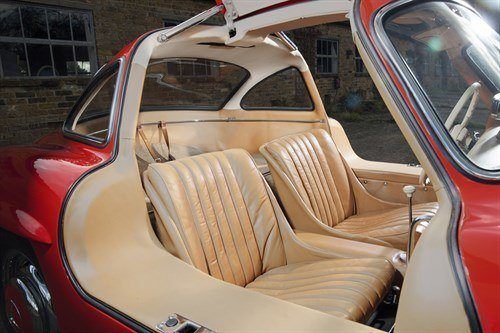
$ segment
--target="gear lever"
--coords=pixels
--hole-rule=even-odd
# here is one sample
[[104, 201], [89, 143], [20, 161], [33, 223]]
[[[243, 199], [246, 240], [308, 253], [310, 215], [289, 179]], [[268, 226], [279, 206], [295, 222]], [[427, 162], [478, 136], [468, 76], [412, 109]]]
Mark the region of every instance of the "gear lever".
[[413, 217], [412, 204], [413, 196], [416, 190], [415, 186], [408, 185], [403, 188], [403, 191], [406, 195], [408, 199], [409, 219], [409, 236], [406, 255], [406, 262], [408, 262], [410, 258], [411, 246], [411, 238], [413, 226]]

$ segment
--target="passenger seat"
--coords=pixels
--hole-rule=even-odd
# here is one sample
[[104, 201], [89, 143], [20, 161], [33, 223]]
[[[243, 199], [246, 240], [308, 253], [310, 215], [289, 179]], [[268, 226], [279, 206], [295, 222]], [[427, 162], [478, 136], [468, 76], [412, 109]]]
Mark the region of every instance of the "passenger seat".
[[[355, 321], [364, 322], [368, 319], [380, 303], [390, 287], [394, 276], [394, 267], [387, 260], [375, 258], [357, 259], [329, 259], [321, 260], [316, 256], [307, 256], [308, 248], [300, 248], [293, 232], [251, 157], [245, 150], [233, 149], [221, 152], [208, 153], [165, 163], [151, 164], [145, 174], [145, 188], [169, 236], [169, 240], [175, 249], [174, 253], [181, 259], [215, 278], [261, 293], [333, 315]], [[309, 258], [304, 262], [299, 258]]]
[[[382, 201], [370, 195], [359, 182], [354, 173], [345, 162], [331, 136], [324, 129], [315, 129], [279, 138], [262, 146], [259, 150], [267, 160], [280, 198], [292, 225], [300, 231], [319, 233], [406, 250], [407, 245], [409, 225], [408, 208]], [[413, 216], [434, 216], [438, 208], [437, 202], [413, 205]]]

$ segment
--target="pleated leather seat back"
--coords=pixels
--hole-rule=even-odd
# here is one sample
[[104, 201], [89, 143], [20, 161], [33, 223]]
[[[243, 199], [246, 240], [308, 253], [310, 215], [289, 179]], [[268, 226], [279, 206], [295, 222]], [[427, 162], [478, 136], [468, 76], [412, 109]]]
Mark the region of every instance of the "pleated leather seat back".
[[146, 172], [145, 183], [146, 190], [168, 233], [179, 257], [199, 269], [219, 279], [242, 286], [246, 285], [265, 272], [269, 270], [286, 264], [285, 252], [274, 209], [262, 177], [248, 153], [240, 148], [221, 152], [210, 153], [182, 159], [167, 163], [151, 164]]
[[262, 148], [278, 163], [280, 171], [285, 173], [305, 204], [318, 220], [331, 227], [335, 226], [350, 216], [354, 214], [355, 201], [353, 192], [345, 166], [336, 145], [328, 133], [320, 128], [283, 137], [265, 144]]

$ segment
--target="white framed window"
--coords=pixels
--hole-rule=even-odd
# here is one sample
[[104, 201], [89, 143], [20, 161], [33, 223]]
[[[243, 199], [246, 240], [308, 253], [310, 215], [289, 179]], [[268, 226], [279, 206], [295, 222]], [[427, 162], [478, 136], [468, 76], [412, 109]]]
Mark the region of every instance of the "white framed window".
[[320, 74], [339, 74], [339, 43], [337, 40], [329, 39], [325, 39], [321, 38], [316, 40], [316, 72]]
[[40, 5], [34, 5], [22, 2], [0, 1], [0, 78], [10, 77], [71, 76], [80, 75], [89, 75], [97, 72], [97, 60], [92, 18], [91, 12], [86, 10], [62, 8]]
[[358, 74], [367, 74], [367, 71], [360, 54], [357, 48], [355, 48], [355, 54], [354, 58], [355, 62], [355, 73]]

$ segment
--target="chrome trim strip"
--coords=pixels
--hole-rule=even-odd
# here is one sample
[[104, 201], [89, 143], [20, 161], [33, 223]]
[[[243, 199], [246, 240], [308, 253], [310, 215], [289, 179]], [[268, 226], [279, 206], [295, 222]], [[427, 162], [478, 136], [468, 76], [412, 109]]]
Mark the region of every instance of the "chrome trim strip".
[[[401, 74], [400, 77], [408, 90], [414, 97], [414, 101], [423, 112], [428, 124], [432, 129], [451, 158], [450, 160], [456, 163], [458, 169], [463, 171], [470, 176], [483, 180], [491, 180], [496, 181], [500, 180], [500, 170], [485, 170], [474, 164], [455, 143], [447, 131], [440, 125], [442, 121], [438, 118], [437, 113], [434, 109], [423, 89], [405, 63], [397, 56], [399, 53], [395, 48], [387, 35], [383, 26], [383, 18], [389, 12], [399, 7], [413, 3], [413, 0], [400, 0], [389, 4], [381, 9], [374, 18], [373, 25], [375, 34], [374, 38], [382, 45], [385, 55], [390, 61], [392, 66]], [[460, 1], [450, 0], [448, 2], [460, 5], [471, 10], [477, 14], [477, 12], [468, 5]], [[408, 77], [412, 78], [411, 82]]]
[[[165, 121], [166, 124], [173, 124], [196, 123], [208, 123], [231, 122], [240, 123], [245, 122], [266, 122], [289, 123], [325, 123], [325, 119], [303, 120], [299, 120], [277, 119], [238, 119], [231, 117], [226, 117], [228, 118], [206, 119], [179, 120], [175, 121]], [[159, 121], [153, 122], [141, 123], [141, 125], [157, 125]]]
[[298, 48], [294, 42], [282, 31], [275, 33], [278, 38], [286, 45], [289, 50], [293, 52], [298, 50]]
[[[63, 125], [63, 129], [62, 129], [64, 136], [80, 142], [86, 143], [98, 147], [105, 147], [110, 142], [112, 134], [115, 132], [116, 128], [117, 118], [116, 120], [117, 109], [120, 108], [121, 100], [124, 95], [125, 83], [125, 57], [122, 57], [111, 63], [109, 63], [99, 69], [98, 73], [95, 74], [89, 85], [93, 84], [98, 74], [104, 71], [118, 62], [117, 83], [113, 96], [112, 103], [110, 109], [110, 118], [108, 128], [108, 134], [104, 140], [100, 140], [96, 138], [78, 133], [67, 129], [67, 122], [76, 110], [73, 107]], [[73, 124], [71, 124], [72, 130], [84, 110], [83, 108], [73, 120]], [[84, 107], [84, 105], [80, 105], [80, 100], [78, 100], [74, 107]]]

